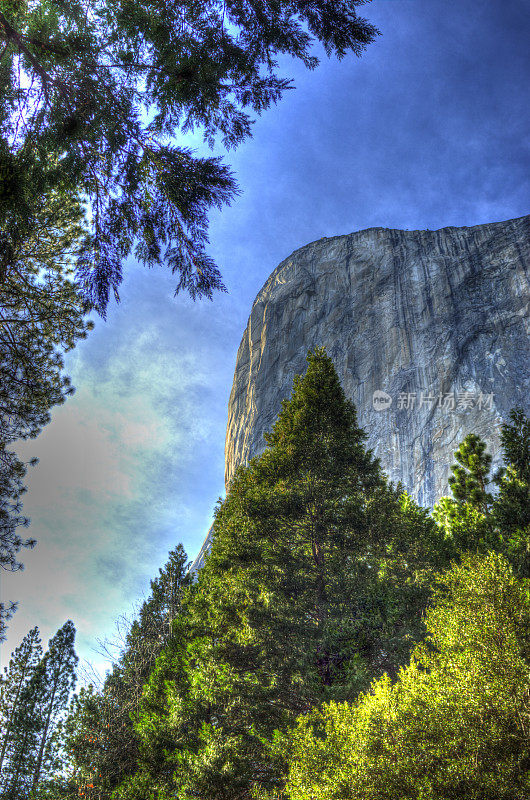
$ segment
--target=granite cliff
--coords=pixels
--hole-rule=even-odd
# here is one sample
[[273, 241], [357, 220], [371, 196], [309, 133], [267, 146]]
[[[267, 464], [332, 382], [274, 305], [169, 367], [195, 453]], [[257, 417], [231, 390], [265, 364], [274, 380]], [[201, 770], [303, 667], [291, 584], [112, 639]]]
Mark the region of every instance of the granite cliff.
[[[496, 465], [499, 458], [499, 428], [515, 404], [530, 409], [530, 215], [517, 219], [465, 228], [450, 227], [435, 231], [409, 231], [374, 228], [342, 236], [320, 239], [296, 251], [276, 268], [256, 297], [238, 352], [228, 412], [225, 458], [227, 487], [236, 467], [264, 449], [263, 433], [271, 428], [282, 399], [290, 393], [294, 374], [304, 372], [307, 349], [323, 344], [332, 358], [347, 395], [356, 403], [360, 423], [369, 435], [368, 442], [392, 481], [399, 481], [423, 505], [429, 506], [447, 492], [447, 480], [455, 449], [468, 432], [474, 431], [486, 440]], [[200, 566], [208, 542], [207, 538], [194, 566]]]

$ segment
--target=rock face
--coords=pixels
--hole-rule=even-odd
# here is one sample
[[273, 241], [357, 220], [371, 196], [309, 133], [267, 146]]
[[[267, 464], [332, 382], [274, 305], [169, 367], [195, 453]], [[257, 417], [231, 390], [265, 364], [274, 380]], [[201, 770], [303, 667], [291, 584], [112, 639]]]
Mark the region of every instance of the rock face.
[[280, 408], [280, 401], [290, 393], [294, 375], [305, 372], [307, 349], [322, 345], [332, 358], [346, 393], [356, 404], [359, 421], [369, 435], [368, 442], [392, 481], [399, 481], [422, 505], [430, 506], [448, 491], [447, 480], [455, 449], [468, 432], [475, 432], [487, 441], [495, 465], [499, 463], [500, 426], [515, 405], [530, 409], [530, 215], [518, 219], [466, 228], [446, 228], [436, 231], [405, 231], [377, 228], [317, 241], [296, 251], [276, 268], [256, 298], [237, 356], [233, 386], [229, 402], [225, 457], [227, 486], [236, 468], [264, 449], [263, 433], [270, 428]]

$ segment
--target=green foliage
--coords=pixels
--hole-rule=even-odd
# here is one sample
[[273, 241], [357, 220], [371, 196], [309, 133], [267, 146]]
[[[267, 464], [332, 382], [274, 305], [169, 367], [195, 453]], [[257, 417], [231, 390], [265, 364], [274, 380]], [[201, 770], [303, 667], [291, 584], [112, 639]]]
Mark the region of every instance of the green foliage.
[[485, 453], [486, 444], [474, 435], [467, 436], [456, 455], [459, 464], [452, 468], [455, 478], [450, 483], [455, 499], [442, 498], [436, 505], [432, 513], [448, 540], [452, 542], [458, 551], [477, 550], [484, 552], [490, 549], [503, 553], [509, 560], [518, 575], [530, 579], [530, 421], [521, 408], [511, 411], [510, 422], [503, 425], [501, 436], [504, 466], [493, 478], [497, 491], [495, 495], [489, 493], [491, 457]]
[[502, 427], [502, 440], [504, 456], [504, 466], [496, 475], [494, 479], [498, 487], [498, 493], [494, 509], [495, 521], [501, 533], [503, 550], [518, 573], [526, 577], [530, 577], [530, 421], [521, 409], [515, 409], [511, 414], [511, 422]]
[[354, 405], [346, 399], [331, 361], [322, 350], [309, 353], [307, 375], [295, 379], [292, 397], [285, 402], [267, 441], [267, 450], [236, 473], [226, 500], [217, 508], [212, 549], [195, 585], [186, 594], [182, 615], [175, 621], [173, 638], [158, 658], [143, 695], [137, 728], [141, 741], [142, 769], [116, 793], [121, 798], [249, 798], [253, 790], [282, 787], [283, 763], [270, 758], [269, 744], [276, 730], [285, 731], [300, 714], [328, 700], [352, 699], [385, 671], [394, 673], [423, 634], [422, 612], [427, 602], [432, 568], [448, 562], [443, 543], [432, 520], [407, 497], [386, 484], [377, 461], [364, 448], [365, 435], [357, 425]]
[[475, 434], [468, 434], [456, 452], [455, 457], [458, 463], [451, 468], [453, 474], [448, 480], [454, 497], [459, 501], [464, 501], [486, 513], [488, 508], [492, 501], [491, 495], [486, 491], [492, 459], [490, 455], [486, 453], [486, 444]]
[[39, 226], [35, 225], [17, 245], [0, 286], [0, 437], [4, 444], [35, 437], [49, 420], [50, 407], [61, 403], [72, 390], [69, 380], [60, 374], [63, 367], [62, 353], [72, 349], [80, 338], [84, 338], [93, 325], [84, 320], [85, 306], [74, 286], [71, 261], [80, 245], [83, 229], [81, 225], [81, 210], [75, 199], [64, 192], [56, 192], [43, 203], [39, 213]]
[[21, 734], [21, 730], [28, 727], [22, 718], [26, 711], [28, 698], [33, 692], [33, 688], [29, 688], [38, 665], [42, 657], [42, 649], [38, 629], [34, 627], [24, 638], [21, 643], [12, 654], [9, 665], [5, 667], [0, 682], [0, 717], [1, 721], [0, 782], [3, 796], [8, 789], [9, 773], [12, 777], [13, 769], [20, 755], [18, 744]]
[[288, 754], [290, 766], [287, 796], [291, 800], [441, 800], [454, 797], [469, 800], [519, 800], [530, 795], [530, 583], [516, 578], [503, 556], [491, 553], [484, 557], [469, 556], [444, 575], [435, 597], [435, 604], [426, 617], [428, 633], [426, 643], [416, 648], [409, 666], [401, 671], [394, 685], [386, 675], [354, 704], [331, 703], [303, 717], [290, 737], [278, 746]]
[[[117, 294], [123, 261], [134, 246], [134, 256], [149, 265], [165, 261], [178, 278], [177, 291], [184, 288], [193, 296], [209, 296], [222, 285], [218, 269], [206, 252], [208, 210], [228, 203], [238, 192], [233, 176], [219, 158], [199, 158], [179, 142], [177, 136], [200, 128], [208, 145], [219, 138], [224, 148], [235, 147], [251, 134], [252, 118], [279, 100], [292, 82], [278, 76], [277, 56], [285, 54], [301, 60], [310, 70], [319, 63], [312, 51], [315, 40], [322, 43], [328, 55], [360, 54], [378, 32], [355, 12], [365, 0], [303, 0], [222, 0], [166, 2], [163, 15], [158, 0], [32, 0], [11, 0], [0, 9], [0, 176], [4, 185], [0, 210], [0, 227], [9, 250], [11, 238], [39, 217], [31, 187], [38, 182], [45, 197], [59, 182], [80, 195], [88, 203], [90, 232], [78, 262], [78, 276], [91, 303], [104, 313], [111, 292]], [[57, 165], [54, 177], [42, 167], [51, 160]]]
[[[20, 515], [22, 509], [21, 496], [25, 490], [23, 481], [26, 471], [26, 467], [13, 452], [7, 451], [0, 442], [0, 569], [14, 571], [22, 568], [21, 564], [17, 559], [18, 553], [22, 547], [32, 547], [35, 543], [35, 539], [24, 539], [18, 534], [17, 529], [20, 525], [27, 526], [30, 520]], [[8, 603], [0, 602], [0, 642], [4, 641], [5, 637], [6, 624], [16, 609], [16, 603], [12, 602]]]
[[[520, 800], [530, 788], [528, 776], [530, 582], [523, 580], [528, 514], [528, 419], [517, 410], [502, 431], [506, 467], [496, 476], [497, 496], [488, 493], [490, 463], [482, 441], [470, 436], [460, 449], [453, 487], [457, 498], [440, 502], [433, 520], [405, 494], [386, 483], [378, 463], [364, 446], [365, 436], [324, 350], [309, 353], [307, 374], [297, 379], [267, 440], [266, 451], [236, 473], [225, 501], [216, 510], [212, 549], [194, 584], [185, 577], [186, 555], [180, 547], [174, 551], [125, 638], [120, 656], [99, 691], [89, 687], [76, 697], [63, 728], [63, 776], [54, 784], [41, 783], [42, 798], [67, 800], [78, 793], [99, 800], [273, 800], [348, 800], [444, 800], [461, 797], [472, 800]], [[448, 566], [451, 558], [460, 561], [436, 579], [435, 572]], [[513, 569], [503, 555], [486, 552], [493, 546], [507, 554]], [[468, 549], [487, 555], [469, 557]]]
[[58, 735], [70, 693], [74, 685], [77, 660], [74, 650], [75, 629], [72, 622], [68, 621], [49, 642], [47, 651], [43, 656], [37, 627], [30, 631], [14, 654], [2, 680], [0, 692], [0, 718], [2, 723], [1, 778], [2, 799], [7, 800], [24, 800], [31, 797], [39, 797], [42, 789], [56, 782], [55, 775], [61, 771], [59, 739]]
[[48, 649], [40, 664], [45, 691], [40, 708], [42, 727], [32, 780], [32, 791], [37, 792], [43, 773], [57, 768], [54, 735], [55, 730], [60, 721], [65, 710], [71, 693], [75, 686], [76, 676], [76, 668], [78, 660], [74, 650], [75, 628], [71, 621], [67, 621], [49, 642]]
[[138, 713], [143, 686], [155, 664], [156, 658], [173, 636], [173, 621], [180, 610], [182, 593], [189, 580], [186, 576], [187, 556], [182, 546], [178, 545], [170, 554], [165, 567], [159, 571], [159, 576], [151, 582], [151, 592], [126, 634], [118, 657], [99, 690], [91, 686], [82, 689], [73, 699], [62, 733], [63, 763], [65, 772], [69, 779], [70, 791], [83, 792], [85, 797], [109, 798], [116, 787], [137, 768], [138, 754], [138, 736], [134, 729], [131, 717]]

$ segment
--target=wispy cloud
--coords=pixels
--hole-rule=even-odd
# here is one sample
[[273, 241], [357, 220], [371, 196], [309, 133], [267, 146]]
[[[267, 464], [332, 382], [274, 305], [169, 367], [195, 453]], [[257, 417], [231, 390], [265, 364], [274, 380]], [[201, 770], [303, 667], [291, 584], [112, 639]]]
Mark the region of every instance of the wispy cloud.
[[[122, 307], [113, 310], [112, 334], [100, 323], [92, 339], [84, 343], [70, 356], [68, 366], [77, 390], [73, 398], [53, 412], [53, 420], [37, 440], [23, 444], [19, 449], [25, 459], [37, 454], [41, 462], [28, 476], [30, 488], [25, 505], [38, 545], [35, 550], [24, 554], [25, 572], [2, 577], [2, 598], [21, 598], [20, 608], [11, 625], [9, 642], [3, 646], [3, 657], [36, 621], [48, 637], [65, 618], [74, 617], [82, 650], [86, 653], [89, 643], [111, 631], [116, 617], [148, 588], [149, 580], [164, 561], [168, 550], [182, 538], [191, 554], [197, 549], [208, 525], [214, 501], [222, 489], [225, 398], [217, 399], [218, 382], [227, 383], [215, 344], [201, 349], [185, 335], [201, 324], [201, 307], [174, 301], [169, 291], [161, 295], [147, 272], [134, 275], [136, 299], [134, 314], [144, 320], [140, 331], [131, 332], [131, 319]], [[197, 454], [203, 456], [201, 484], [196, 483]], [[197, 314], [198, 319], [191, 324], [187, 317]], [[180, 334], [178, 346], [174, 338], [176, 327]], [[204, 491], [211, 492], [207, 502]]]

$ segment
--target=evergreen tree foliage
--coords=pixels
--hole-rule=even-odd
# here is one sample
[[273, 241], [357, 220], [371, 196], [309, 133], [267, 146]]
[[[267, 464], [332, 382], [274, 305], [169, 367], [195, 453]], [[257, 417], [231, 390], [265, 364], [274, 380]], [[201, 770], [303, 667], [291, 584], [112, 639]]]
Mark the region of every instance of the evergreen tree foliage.
[[37, 665], [29, 681], [24, 687], [14, 716], [10, 743], [11, 757], [5, 768], [3, 799], [8, 800], [24, 800], [29, 797], [33, 783], [32, 779], [36, 764], [36, 759], [43, 728], [43, 723], [41, 711], [46, 694], [43, 665], [42, 659]]
[[[0, 570], [15, 571], [22, 568], [22, 564], [17, 560], [18, 553], [22, 547], [33, 547], [36, 543], [34, 539], [21, 537], [18, 532], [19, 525], [25, 526], [29, 525], [29, 520], [20, 514], [22, 508], [21, 497], [25, 490], [23, 479], [26, 472], [26, 465], [21, 462], [13, 452], [8, 451], [0, 443]], [[16, 602], [0, 602], [0, 643], [5, 640], [5, 631], [7, 627], [7, 622], [16, 609]]]
[[76, 656], [74, 650], [75, 629], [72, 622], [68, 621], [49, 642], [47, 651], [43, 656], [37, 627], [30, 631], [14, 654], [2, 680], [0, 712], [2, 716], [2, 754], [1, 787], [3, 800], [23, 800], [27, 798], [40, 796], [41, 789], [53, 780], [54, 773], [61, 770], [60, 756], [57, 735], [75, 679]]
[[250, 798], [253, 790], [281, 786], [283, 768], [270, 757], [267, 744], [278, 730], [286, 730], [296, 717], [325, 701], [352, 699], [385, 671], [395, 674], [423, 633], [422, 612], [427, 603], [432, 568], [448, 562], [444, 543], [432, 521], [407, 496], [387, 485], [378, 463], [364, 446], [366, 436], [357, 424], [354, 406], [345, 396], [330, 358], [321, 349], [309, 354], [307, 373], [295, 380], [292, 397], [285, 401], [267, 442], [267, 450], [236, 473], [227, 498], [217, 509], [211, 551], [175, 622], [173, 638], [160, 656], [145, 688], [137, 726], [142, 748], [142, 767], [116, 794], [122, 798], [203, 798], [207, 800]]
[[456, 500], [467, 502], [484, 513], [487, 513], [488, 508], [492, 501], [492, 496], [486, 491], [486, 487], [489, 482], [489, 475], [492, 458], [486, 451], [486, 444], [476, 434], [470, 433], [464, 440], [456, 452], [455, 457], [457, 464], [451, 467], [452, 475], [449, 479], [449, 485]]
[[530, 579], [530, 421], [521, 408], [511, 411], [510, 422], [503, 425], [501, 436], [504, 466], [493, 478], [495, 494], [486, 491], [492, 480], [489, 474], [492, 458], [485, 452], [486, 444], [473, 434], [467, 437], [456, 454], [458, 464], [453, 467], [454, 479], [449, 481], [455, 498], [443, 498], [434, 506], [433, 515], [447, 537], [459, 551], [476, 550], [485, 553], [489, 548], [501, 553], [507, 557], [518, 575]]
[[64, 713], [71, 691], [75, 688], [76, 674], [76, 668], [78, 660], [74, 650], [75, 628], [71, 621], [67, 621], [49, 642], [48, 649], [41, 663], [42, 677], [45, 687], [45, 693], [41, 706], [42, 731], [39, 738], [39, 742], [32, 779], [32, 790], [36, 793], [44, 771], [56, 767], [52, 745], [54, 732]]
[[503, 555], [491, 553], [485, 556], [467, 556], [444, 576], [436, 593], [434, 606], [427, 614], [428, 639], [414, 651], [411, 661], [394, 684], [385, 676], [354, 704], [329, 703], [314, 713], [301, 717], [292, 735], [276, 745], [288, 753], [290, 767], [287, 793], [281, 797], [297, 800], [464, 800], [522, 800], [530, 795], [530, 585], [527, 580], [517, 579]]
[[[510, 415], [510, 422], [503, 425], [501, 436], [502, 443], [506, 468], [510, 467], [519, 475], [520, 479], [530, 484], [530, 421], [521, 407], [514, 409]], [[497, 474], [497, 479], [502, 478], [504, 471], [502, 470]]]
[[0, 285], [0, 441], [4, 444], [35, 437], [49, 421], [49, 410], [72, 392], [70, 381], [60, 373], [63, 367], [62, 353], [71, 349], [94, 326], [84, 319], [85, 306], [76, 290], [73, 279], [72, 262], [79, 247], [83, 231], [80, 206], [72, 196], [64, 191], [57, 191], [44, 199], [40, 197], [39, 221], [16, 246]]
[[0, 765], [0, 785], [4, 794], [7, 788], [7, 776], [11, 765], [15, 762], [17, 757], [16, 746], [17, 728], [20, 720], [20, 716], [27, 699], [27, 688], [42, 657], [42, 648], [38, 628], [34, 627], [24, 638], [21, 643], [12, 654], [9, 665], [5, 667], [0, 682], [0, 718], [1, 722]]
[[195, 296], [209, 296], [223, 285], [218, 269], [206, 252], [208, 210], [228, 203], [238, 192], [231, 170], [216, 157], [197, 157], [177, 137], [199, 128], [209, 146], [219, 139], [224, 148], [235, 147], [251, 134], [252, 118], [279, 100], [292, 83], [278, 75], [278, 55], [291, 55], [312, 70], [319, 63], [312, 46], [320, 41], [327, 54], [341, 58], [351, 50], [358, 56], [379, 32], [355, 12], [365, 0], [259, 0], [169, 0], [163, 7], [155, 0], [7, 0], [0, 8], [0, 178], [3, 187], [0, 208], [0, 262], [9, 270], [13, 243], [24, 238], [40, 218], [33, 188], [36, 184], [45, 198], [60, 184], [78, 193], [88, 205], [89, 232], [78, 260], [78, 277], [88, 300], [104, 314], [111, 292], [117, 294], [123, 261], [134, 246], [134, 256], [148, 265], [165, 262], [178, 277], [177, 286]]
[[521, 408], [512, 410], [509, 423], [504, 425], [501, 434], [504, 458], [504, 466], [495, 476], [494, 480], [498, 488], [494, 511], [496, 523], [501, 533], [503, 549], [518, 573], [530, 579], [530, 421]]
[[133, 727], [132, 716], [138, 714], [143, 687], [159, 654], [171, 639], [173, 621], [180, 611], [183, 589], [189, 582], [187, 575], [188, 560], [183, 547], [179, 544], [169, 555], [167, 563], [151, 583], [151, 593], [140, 609], [125, 638], [121, 654], [106, 677], [100, 691], [91, 686], [82, 689], [73, 699], [62, 733], [63, 762], [70, 779], [69, 783], [71, 791], [82, 792], [88, 797], [94, 796], [101, 800], [108, 798], [125, 777], [136, 770], [138, 758], [138, 736]]

